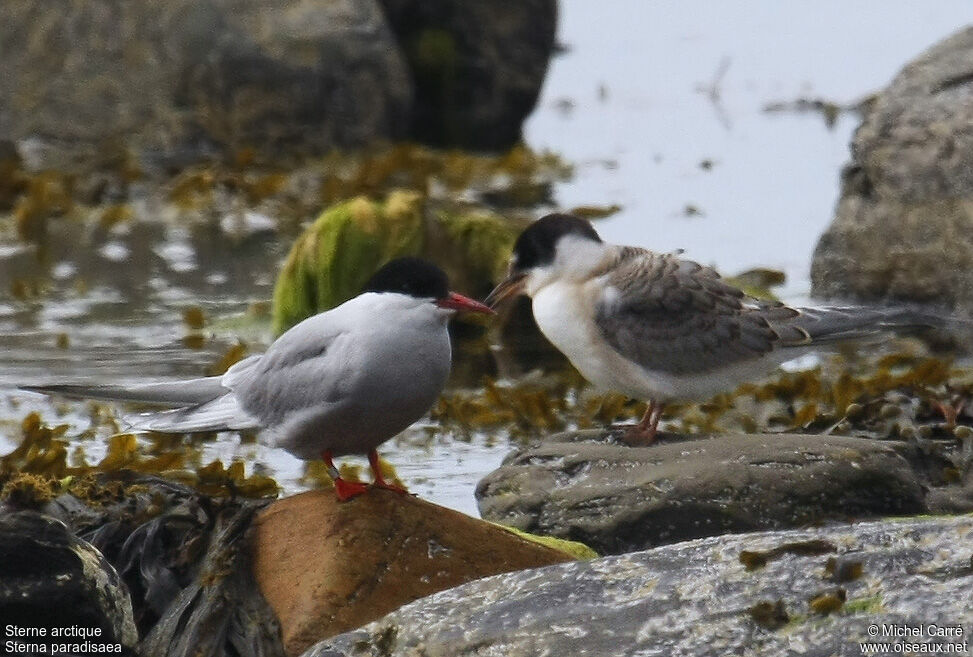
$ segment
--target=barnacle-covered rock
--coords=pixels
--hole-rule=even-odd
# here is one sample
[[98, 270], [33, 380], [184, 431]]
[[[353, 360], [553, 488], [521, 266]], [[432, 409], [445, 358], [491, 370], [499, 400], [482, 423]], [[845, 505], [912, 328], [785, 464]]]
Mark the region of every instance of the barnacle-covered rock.
[[[743, 534], [699, 539], [645, 551], [489, 577], [413, 602], [362, 628], [325, 641], [305, 653], [303, 657], [401, 657], [423, 655], [527, 657], [537, 655], [691, 655], [695, 657], [721, 657], [738, 654], [822, 657], [861, 654], [861, 642], [877, 641], [887, 645], [890, 653], [901, 653], [905, 643], [925, 644], [921, 653], [957, 652], [973, 630], [970, 595], [973, 579], [969, 547], [973, 539], [973, 516], [957, 516], [870, 522], [810, 529]], [[827, 563], [849, 557], [859, 564], [860, 575], [837, 586], [828, 578]], [[793, 548], [757, 569], [749, 569], [737, 556], [746, 551], [772, 552], [784, 544]], [[893, 631], [903, 627], [914, 628], [910, 634]]]
[[967, 27], [935, 45], [908, 64], [868, 106], [865, 116], [852, 141], [852, 160], [842, 174], [842, 188], [834, 220], [817, 245], [811, 269], [812, 292], [815, 296], [876, 302], [904, 300], [942, 305], [967, 313], [973, 312], [973, 132], [973, 91], [970, 62], [973, 57], [973, 27]]
[[0, 138], [21, 143], [34, 168], [64, 168], [76, 161], [109, 164], [133, 151], [142, 158], [174, 165], [251, 146], [264, 150], [303, 149], [324, 152], [333, 147], [358, 145], [406, 136], [413, 87], [407, 66], [381, 8], [375, 0], [283, 1], [270, 5], [237, 0], [175, 0], [163, 4], [118, 2], [114, 0], [82, 0], [65, 7], [30, 1], [0, 3]]

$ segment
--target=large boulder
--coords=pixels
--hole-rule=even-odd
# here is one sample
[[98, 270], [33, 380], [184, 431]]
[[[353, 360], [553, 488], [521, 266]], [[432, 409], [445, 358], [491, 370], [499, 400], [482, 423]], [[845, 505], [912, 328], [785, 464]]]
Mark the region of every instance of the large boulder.
[[469, 516], [413, 498], [388, 491], [374, 490], [343, 504], [329, 491], [311, 492], [286, 498], [271, 505], [257, 517], [253, 554], [255, 574], [261, 590], [280, 620], [285, 649], [294, 656], [323, 638], [356, 628], [416, 599], [488, 575], [573, 560], [574, 556]]
[[28, 168], [70, 170], [115, 167], [131, 171], [133, 156], [139, 168], [176, 167], [216, 154], [311, 152], [410, 138], [440, 146], [504, 149], [519, 141], [522, 122], [534, 107], [554, 47], [556, 0], [506, 4], [488, 0], [425, 2], [410, 0], [172, 0], [165, 3], [81, 0], [65, 5], [36, 0], [0, 3], [0, 152], [16, 144]]
[[911, 464], [889, 443], [868, 439], [821, 435], [727, 435], [704, 439], [667, 441], [650, 447], [635, 448], [603, 442], [603, 432], [595, 430], [557, 434], [538, 446], [516, 451], [478, 484], [476, 495], [483, 518], [530, 532], [581, 541], [602, 553], [620, 553], [693, 538], [733, 532], [794, 527], [824, 520], [915, 513], [926, 510], [924, 490]]
[[888, 654], [902, 654], [906, 644], [927, 644], [922, 648], [905, 649], [905, 654], [965, 654], [973, 631], [973, 570], [970, 565], [970, 546], [973, 542], [973, 517], [963, 516], [875, 522], [804, 530], [735, 535], [701, 539], [641, 552], [496, 576], [467, 584], [414, 602], [361, 629], [322, 642], [303, 657], [451, 657], [563, 655], [709, 657], [756, 655], [826, 657], [863, 655], [862, 642], [874, 641], [888, 646]]
[[415, 88], [415, 101], [410, 132], [413, 138], [433, 145], [495, 150], [508, 148], [520, 139], [522, 123], [535, 106], [554, 46], [557, 9], [556, 0], [531, 0], [512, 3], [499, 3], [492, 0], [380, 0], [411, 69]]
[[876, 302], [895, 300], [938, 304], [967, 313], [973, 312], [973, 25], [934, 46], [905, 67], [869, 106], [852, 143], [852, 161], [843, 172], [841, 193], [833, 223], [822, 236], [814, 254], [811, 273], [813, 296]]
[[[0, 616], [4, 625], [3, 644], [9, 653], [45, 653], [90, 654], [106, 651], [133, 654], [139, 638], [133, 616], [132, 605], [128, 590], [116, 571], [98, 550], [89, 543], [76, 537], [63, 522], [35, 511], [17, 511], [0, 514]], [[76, 648], [64, 648], [63, 644], [79, 644]], [[32, 644], [45, 647], [23, 648]]]
[[76, 158], [111, 163], [133, 151], [150, 159], [174, 164], [212, 152], [255, 147], [265, 149], [297, 146], [319, 150], [405, 136], [413, 93], [407, 66], [376, 0], [287, 0], [271, 3], [248, 0], [173, 0], [163, 3], [116, 0], [81, 0], [65, 5], [40, 1], [0, 2], [0, 141], [18, 142], [33, 166], [65, 168]]

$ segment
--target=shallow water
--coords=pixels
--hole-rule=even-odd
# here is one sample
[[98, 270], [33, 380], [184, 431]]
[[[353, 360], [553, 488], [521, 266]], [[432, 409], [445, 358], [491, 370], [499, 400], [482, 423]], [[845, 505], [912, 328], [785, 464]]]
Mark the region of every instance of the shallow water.
[[[837, 194], [839, 170], [848, 158], [847, 143], [859, 118], [845, 113], [829, 128], [819, 113], [766, 113], [766, 104], [812, 97], [851, 104], [884, 85], [909, 58], [971, 20], [968, 2], [955, 0], [927, 3], [874, 1], [850, 3], [827, 0], [808, 3], [729, 3], [566, 0], [562, 5], [559, 40], [571, 50], [554, 60], [537, 110], [526, 125], [526, 139], [533, 148], [554, 150], [576, 165], [574, 179], [557, 185], [555, 199], [561, 207], [620, 204], [623, 210], [598, 224], [606, 239], [664, 250], [685, 249], [688, 256], [731, 273], [759, 265], [787, 272], [786, 298], [799, 299], [807, 294], [810, 257], [818, 236], [828, 224]], [[57, 380], [120, 381], [195, 377], [241, 337], [257, 352], [269, 339], [266, 316], [231, 323], [254, 303], [270, 298], [274, 273], [294, 235], [261, 230], [259, 221], [251, 231], [180, 228], [166, 222], [143, 222], [109, 230], [59, 223], [42, 261], [7, 230], [0, 235], [0, 453], [9, 450], [18, 436], [17, 423], [28, 411], [39, 410], [48, 423], [70, 422], [73, 433], [89, 426], [87, 405], [55, 402], [12, 390], [18, 384]], [[510, 451], [507, 440], [450, 441], [419, 426], [382, 448], [408, 487], [422, 497], [476, 515], [473, 486]], [[288, 493], [301, 490], [302, 463], [280, 451], [244, 444], [228, 433], [207, 447], [203, 458], [243, 459], [277, 477]], [[210, 319], [203, 345], [187, 346], [182, 310], [198, 304]], [[15, 300], [9, 293], [11, 280], [43, 276], [50, 288], [33, 300]], [[84, 443], [91, 461], [105, 449], [96, 441]], [[57, 346], [60, 333], [70, 341], [67, 349]]]
[[[783, 294], [791, 299], [808, 294], [810, 258], [818, 238], [830, 222], [838, 193], [839, 171], [849, 158], [848, 142], [859, 121], [857, 114], [844, 114], [829, 128], [820, 113], [765, 112], [767, 104], [804, 98], [851, 104], [884, 87], [905, 63], [936, 42], [973, 21], [973, 7], [961, 0], [926, 3], [881, 0], [723, 3], [701, 0], [651, 2], [616, 0], [608, 3], [568, 0], [561, 2], [560, 40], [571, 49], [550, 67], [539, 106], [525, 127], [529, 144], [552, 149], [578, 165], [574, 179], [558, 186], [556, 198], [563, 206], [620, 204], [623, 210], [598, 225], [605, 239], [665, 251], [685, 249], [686, 256], [732, 274], [755, 266], [782, 269], [789, 278]], [[686, 206], [694, 206], [702, 215], [686, 216]], [[708, 95], [714, 85], [719, 97]]]

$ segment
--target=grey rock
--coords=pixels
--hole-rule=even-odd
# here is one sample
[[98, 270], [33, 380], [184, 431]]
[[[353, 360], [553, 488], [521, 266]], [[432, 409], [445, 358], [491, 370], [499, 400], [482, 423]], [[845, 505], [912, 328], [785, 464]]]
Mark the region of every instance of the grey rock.
[[923, 487], [909, 462], [888, 442], [837, 436], [780, 434], [719, 436], [714, 438], [664, 442], [642, 449], [591, 441], [604, 437], [598, 430], [558, 434], [539, 446], [512, 453], [499, 468], [480, 481], [476, 494], [481, 515], [485, 519], [530, 532], [581, 541], [602, 553], [620, 553], [693, 538], [734, 532], [795, 527], [823, 520], [915, 513], [926, 510]]
[[[418, 600], [358, 630], [325, 641], [305, 653], [303, 657], [461, 657], [561, 655], [620, 657], [723, 657], [730, 655], [861, 657], [860, 642], [948, 644], [964, 642], [973, 649], [973, 566], [973, 516], [953, 516], [883, 521], [829, 527], [713, 537], [628, 554], [517, 572], [483, 579]], [[769, 555], [764, 566], [748, 570], [740, 556], [746, 551]], [[921, 628], [922, 636], [889, 637], [885, 627]], [[936, 637], [928, 629], [931, 624], [963, 632], [962, 636]], [[868, 634], [871, 626], [877, 627], [877, 638]]]
[[557, 11], [557, 0], [531, 0], [516, 2], [497, 2], [490, 0], [380, 0], [412, 71], [415, 88], [415, 102], [411, 126], [411, 137], [430, 144], [494, 150], [510, 147], [520, 139], [522, 122], [535, 106], [554, 46]]
[[818, 243], [813, 260], [811, 274], [813, 296], [874, 302], [896, 300], [939, 305], [973, 314], [973, 25], [935, 45], [905, 67], [867, 108], [865, 116], [852, 141], [852, 160], [843, 172], [841, 193], [833, 222]]
[[5, 642], [11, 637], [7, 629], [10, 624], [26, 628], [46, 628], [47, 637], [18, 637], [22, 643], [41, 643], [48, 646], [47, 653], [52, 643], [81, 643], [85, 638], [53, 638], [50, 633], [75, 626], [89, 630], [97, 629], [102, 633], [97, 637], [87, 637], [90, 642], [101, 645], [119, 643], [130, 655], [135, 648], [138, 638], [129, 592], [116, 571], [100, 552], [89, 543], [74, 536], [63, 522], [34, 511], [18, 511], [0, 514], [0, 618], [3, 622]]
[[382, 12], [375, 0], [285, 0], [273, 3], [250, 0], [176, 0], [160, 3], [113, 0], [81, 0], [67, 4], [31, 0], [0, 3], [0, 139], [18, 143], [26, 161], [37, 167], [69, 168], [74, 163], [112, 163], [134, 152], [144, 161], [175, 165], [210, 153], [254, 147], [264, 150], [298, 146], [316, 151], [405, 135], [413, 92], [408, 70]]

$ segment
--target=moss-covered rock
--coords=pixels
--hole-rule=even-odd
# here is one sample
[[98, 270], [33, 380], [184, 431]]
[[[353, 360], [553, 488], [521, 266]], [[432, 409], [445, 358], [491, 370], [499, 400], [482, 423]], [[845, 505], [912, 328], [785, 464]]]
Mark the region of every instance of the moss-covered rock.
[[273, 302], [273, 329], [278, 334], [316, 312], [333, 307], [358, 294], [370, 275], [385, 262], [395, 257], [418, 253], [423, 244], [424, 226], [422, 197], [415, 192], [397, 191], [391, 193], [383, 203], [359, 197], [338, 204], [324, 211], [319, 217], [295, 242], [280, 273], [275, 286]]
[[361, 196], [331, 206], [297, 239], [277, 279], [272, 310], [274, 332], [280, 333], [306, 317], [333, 307], [357, 294], [373, 272], [390, 259], [404, 255], [418, 255], [436, 262], [448, 273], [452, 287], [474, 296], [483, 296], [502, 276], [512, 245], [523, 225], [486, 211], [465, 211], [433, 209], [425, 197], [414, 191], [396, 190], [380, 202]]
[[444, 211], [437, 214], [436, 222], [454, 255], [455, 265], [446, 267], [453, 283], [472, 293], [486, 293], [490, 290], [483, 288], [503, 279], [513, 244], [523, 226], [514, 224], [495, 214], [483, 211], [474, 211], [465, 213]]

